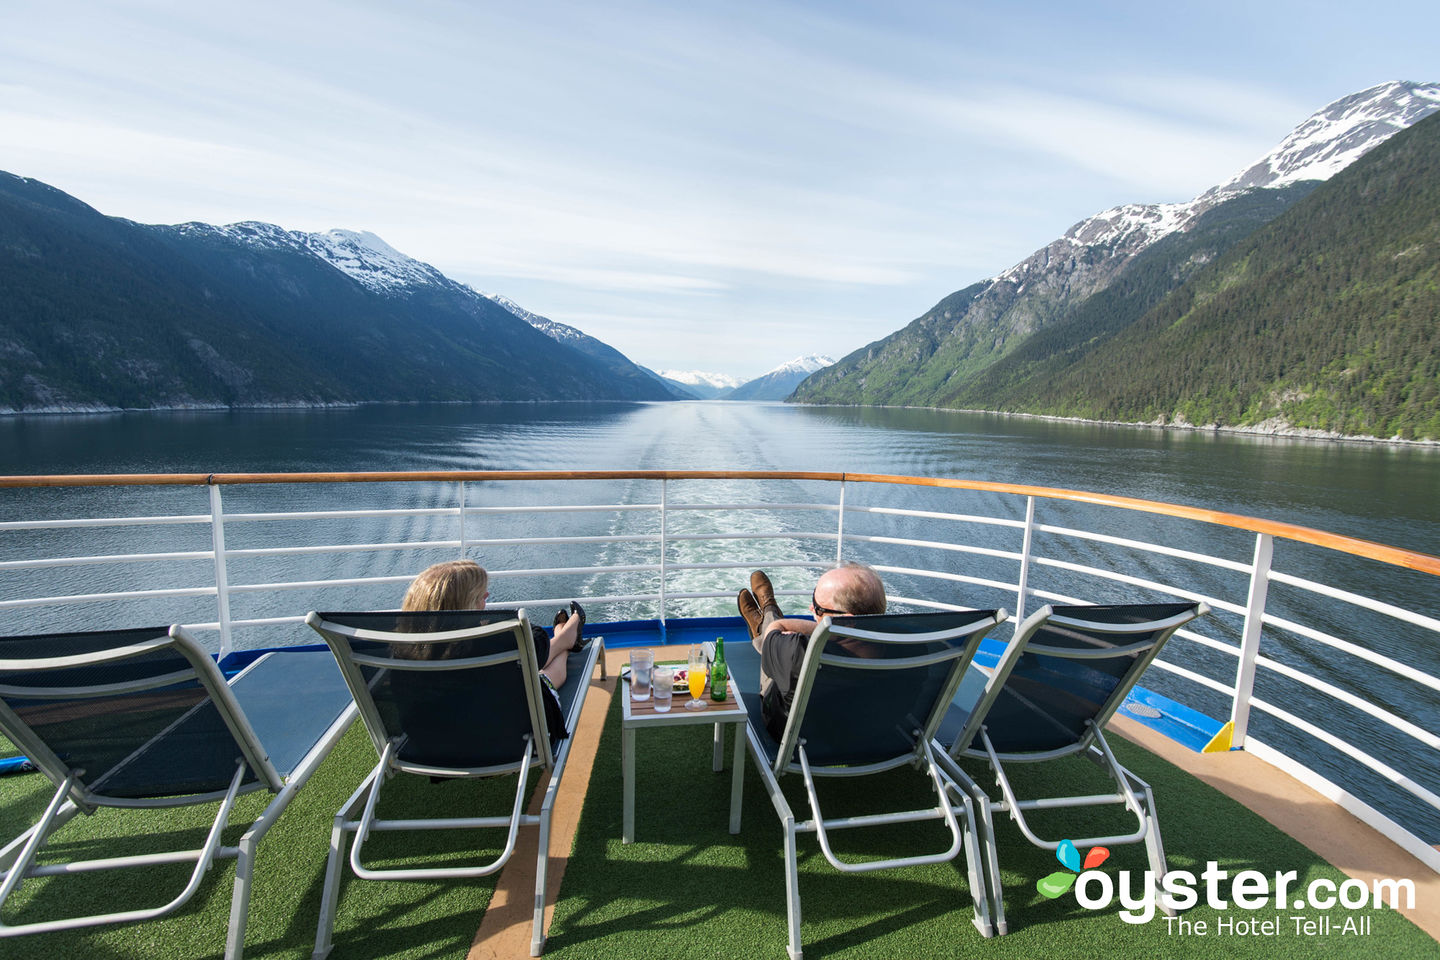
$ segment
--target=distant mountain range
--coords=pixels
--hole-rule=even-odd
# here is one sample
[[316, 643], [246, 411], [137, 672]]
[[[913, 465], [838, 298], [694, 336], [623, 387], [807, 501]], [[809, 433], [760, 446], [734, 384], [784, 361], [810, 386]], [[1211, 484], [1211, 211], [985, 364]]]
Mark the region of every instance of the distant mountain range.
[[664, 370], [655, 373], [673, 387], [688, 392], [692, 398], [708, 400], [723, 399], [745, 382], [737, 378], [722, 374], [694, 371]]
[[[1414, 155], [1432, 141], [1440, 107], [1440, 84], [1387, 83], [1332, 103], [1304, 122], [1269, 155], [1186, 204], [1130, 204], [1090, 217], [1006, 272], [949, 295], [909, 325], [806, 379], [793, 394], [799, 402], [939, 406], [1143, 422], [1237, 426], [1263, 430], [1311, 430], [1336, 434], [1440, 438], [1440, 420], [1430, 426], [1421, 397], [1433, 394], [1437, 350], [1427, 360], [1417, 340], [1401, 350], [1379, 350], [1395, 368], [1376, 364], [1374, 339], [1395, 323], [1426, 344], [1434, 339], [1412, 325], [1414, 307], [1433, 286], [1440, 243], [1418, 223], [1431, 214], [1428, 188], [1440, 174]], [[1252, 264], [1236, 261], [1276, 247], [1310, 250], [1314, 261], [1265, 275], [1266, 293], [1244, 297], [1229, 288], [1256, 282]], [[1192, 316], [1181, 305], [1204, 312], [1206, 327], [1217, 331], [1202, 359], [1186, 353], [1164, 358], [1140, 343], [1171, 343]], [[1326, 264], [1363, 262], [1390, 266], [1369, 270], [1322, 298], [1311, 284], [1339, 284]], [[1205, 378], [1162, 389], [1165, 364], [1208, 370]], [[1280, 314], [1306, 303], [1306, 313], [1269, 325], [1249, 312], [1261, 298]], [[1365, 283], [1379, 284], [1403, 300], [1390, 305], [1372, 298]], [[1361, 233], [1319, 232], [1322, 224], [1365, 222]], [[1278, 335], [1298, 327], [1329, 332], [1301, 338]], [[1365, 391], [1391, 396], [1391, 403], [1360, 403]], [[1414, 160], [1381, 159], [1381, 143]], [[1146, 383], [1151, 392], [1143, 402], [1126, 385]], [[1168, 316], [1176, 328], [1158, 328], [1158, 316]], [[1355, 313], [1361, 301], [1374, 313]]]
[[583, 400], [669, 400], [677, 394], [613, 350], [576, 331], [569, 339], [546, 334], [502, 304], [389, 247], [374, 234], [339, 231], [308, 235], [265, 223], [145, 225], [103, 215], [78, 200], [38, 181], [0, 173], [0, 368], [0, 412], [339, 404], [370, 401]]
[[790, 396], [796, 386], [811, 374], [834, 363], [834, 359], [821, 355], [805, 355], [786, 362], [748, 381], [726, 375], [699, 371], [661, 371], [656, 374], [675, 389], [689, 392], [694, 399], [768, 401], [783, 400]]
[[798, 385], [813, 373], [828, 367], [835, 362], [831, 357], [820, 355], [804, 355], [787, 362], [735, 388], [724, 399], [739, 401], [783, 400], [790, 396]]

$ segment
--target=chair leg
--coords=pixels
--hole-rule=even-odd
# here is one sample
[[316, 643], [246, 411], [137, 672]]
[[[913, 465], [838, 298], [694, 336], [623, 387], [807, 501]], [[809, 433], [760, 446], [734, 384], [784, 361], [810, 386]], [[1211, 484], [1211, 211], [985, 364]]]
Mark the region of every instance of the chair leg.
[[1137, 783], [1142, 789], [1147, 829], [1145, 842], [1150, 870], [1152, 877], [1152, 891], [1155, 901], [1166, 916], [1176, 916], [1177, 912], [1166, 897], [1161, 896], [1163, 879], [1168, 872], [1168, 862], [1164, 849], [1153, 794], [1148, 784], [1137, 779]]
[[257, 840], [245, 835], [239, 842], [234, 889], [225, 949], [225, 960], [241, 960], [243, 954], [245, 934], [248, 921], [248, 910], [253, 878], [255, 857], [257, 852]]
[[796, 839], [796, 827], [793, 817], [785, 819], [783, 826], [785, 831], [786, 901], [789, 942], [787, 950], [790, 960], [802, 960], [801, 934], [801, 917], [800, 898], [798, 886], [798, 865]]
[[1003, 900], [1003, 888], [998, 865], [998, 845], [995, 834], [993, 814], [989, 798], [981, 792], [975, 796], [977, 811], [977, 826], [981, 833], [981, 845], [984, 851], [985, 866], [989, 874], [993, 921], [996, 935], [1003, 936], [1008, 933], [1008, 925], [1005, 916]]
[[989, 887], [983, 876], [983, 856], [977, 834], [978, 828], [974, 814], [974, 801], [965, 793], [960, 790], [958, 794], [964, 807], [965, 815], [963, 824], [967, 880], [974, 907], [972, 922], [984, 938], [991, 938], [994, 934], [994, 924], [991, 917]]
[[548, 848], [550, 836], [552, 810], [549, 804], [554, 792], [553, 785], [547, 793], [545, 808], [541, 811], [537, 842], [538, 846], [536, 868], [536, 883], [534, 901], [534, 913], [530, 951], [530, 956], [539, 957], [543, 952], [546, 940], [544, 929], [544, 916], [548, 862]]
[[363, 805], [371, 787], [378, 783], [380, 772], [378, 766], [355, 792], [334, 818], [321, 901], [315, 944], [311, 960], [324, 960], [333, 949], [333, 932], [338, 906], [339, 889], [344, 871], [348, 831], [347, 825]]

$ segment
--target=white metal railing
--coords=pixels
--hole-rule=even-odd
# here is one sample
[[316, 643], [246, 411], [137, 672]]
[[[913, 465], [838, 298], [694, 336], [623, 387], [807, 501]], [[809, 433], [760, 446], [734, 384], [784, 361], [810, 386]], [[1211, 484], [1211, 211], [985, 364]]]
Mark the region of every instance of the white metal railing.
[[[1293, 539], [1434, 575], [1440, 574], [1440, 559], [1262, 521], [1099, 495], [992, 484], [836, 475], [750, 473], [691, 475], [636, 472], [576, 476], [575, 483], [593, 479], [652, 479], [660, 485], [656, 502], [507, 505], [474, 504], [470, 487], [512, 477], [493, 473], [455, 481], [453, 505], [225, 513], [222, 491], [226, 478], [206, 478], [209, 514], [99, 518], [32, 518], [0, 522], [0, 545], [19, 535], [37, 549], [23, 558], [0, 561], [3, 573], [73, 570], [136, 563], [210, 563], [208, 584], [18, 596], [0, 591], [0, 615], [12, 611], [143, 600], [214, 597], [216, 620], [189, 626], [216, 632], [221, 656], [234, 649], [234, 631], [301, 622], [305, 610], [246, 618], [232, 617], [232, 597], [351, 587], [375, 588], [406, 583], [415, 573], [232, 582], [231, 561], [265, 559], [283, 564], [321, 555], [396, 553], [424, 550], [467, 552], [479, 547], [626, 546], [649, 553], [639, 561], [492, 570], [493, 579], [638, 574], [654, 577], [654, 588], [584, 595], [589, 604], [652, 605], [662, 622], [675, 601], [734, 597], [716, 583], [680, 586], [679, 575], [749, 569], [747, 560], [699, 560], [678, 555], [685, 545], [833, 541], [837, 563], [858, 548], [901, 548], [938, 566], [875, 562], [877, 570], [940, 590], [915, 596], [891, 595], [892, 602], [930, 609], [952, 609], [955, 583], [1010, 592], [1018, 621], [1035, 601], [1085, 602], [1035, 582], [1040, 571], [1061, 571], [1075, 582], [1105, 582], [1156, 594], [1202, 601], [1243, 621], [1235, 643], [1187, 629], [1176, 635], [1192, 648], [1234, 658], [1233, 675], [1220, 677], [1170, 657], [1153, 663], [1158, 670], [1227, 698], [1234, 745], [1251, 748], [1342, 803], [1440, 871], [1440, 852], [1298, 760], [1249, 736], [1252, 709], [1331, 746], [1440, 814], [1440, 796], [1339, 733], [1254, 696], [1258, 678], [1274, 675], [1300, 684], [1314, 695], [1362, 713], [1414, 743], [1415, 770], [1440, 766], [1440, 733], [1261, 651], [1262, 640], [1283, 634], [1316, 643], [1423, 691], [1440, 691], [1440, 677], [1359, 644], [1267, 609], [1271, 583], [1389, 618], [1440, 639], [1440, 620], [1403, 607], [1273, 569], [1275, 538]], [[1254, 554], [1247, 560], [1036, 520], [1037, 502], [1049, 499], [1097, 503], [1253, 531]], [[454, 520], [456, 537], [228, 548], [225, 533], [237, 524], [281, 523], [288, 532], [317, 521], [385, 522], [420, 519]], [[1215, 596], [1131, 572], [1091, 555], [1085, 563], [1037, 552], [1036, 537], [1194, 564], [1246, 577], [1244, 599]], [[848, 503], [847, 486], [857, 480], [995, 491], [1023, 498], [1023, 517]], [[211, 549], [44, 556], [37, 541], [48, 534], [131, 528], [161, 528], [179, 524], [209, 526]], [[746, 500], [726, 503], [673, 502], [672, 478], [692, 483], [712, 476], [730, 480], [800, 479], [836, 481], [835, 502]], [[569, 534], [559, 525], [565, 515], [654, 516], [655, 531]], [[833, 529], [736, 529], [723, 521], [752, 513], [833, 514]], [[944, 538], [907, 536], [857, 532], [846, 517], [931, 521], [945, 528]], [[1015, 565], [1014, 580], [942, 569], [944, 557], [972, 556]], [[508, 517], [532, 520], [535, 536], [480, 536], [474, 521]], [[959, 533], [968, 528], [1016, 533], [1009, 546], [977, 545]], [[682, 515], [718, 517], [721, 528], [696, 533], [670, 522]], [[767, 563], [772, 567], [820, 569], [830, 562], [816, 555]], [[345, 478], [270, 478], [259, 482], [344, 482]], [[566, 597], [525, 597], [520, 604], [562, 603]], [[405, 479], [431, 483], [450, 475], [407, 475]], [[0, 487], [24, 487], [23, 478], [0, 478]]]

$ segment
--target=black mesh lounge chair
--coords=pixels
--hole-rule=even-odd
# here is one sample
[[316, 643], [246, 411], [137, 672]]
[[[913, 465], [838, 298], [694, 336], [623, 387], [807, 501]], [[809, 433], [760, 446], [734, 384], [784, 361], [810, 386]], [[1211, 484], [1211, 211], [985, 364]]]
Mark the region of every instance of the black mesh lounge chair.
[[[943, 781], [930, 742], [986, 632], [1007, 617], [1004, 611], [823, 618], [811, 638], [782, 740], [777, 743], [767, 732], [761, 716], [758, 655], [751, 644], [736, 644], [729, 660], [749, 709], [748, 745], [784, 829], [789, 957], [799, 960], [802, 951], [796, 834], [815, 833], [825, 859], [841, 871], [856, 872], [939, 863], [954, 859], [964, 846], [975, 924], [984, 937], [992, 935], [973, 816], [963, 798], [957, 808], [944, 801]], [[821, 813], [815, 782], [818, 777], [868, 775], [907, 765], [925, 769], [935, 786], [937, 802], [933, 808], [828, 819]], [[830, 850], [829, 831], [932, 819], [942, 821], [952, 837], [947, 849], [934, 853], [867, 862], [845, 862]], [[778, 782], [789, 772], [802, 774], [813, 818], [798, 822]]]
[[[0, 731], [28, 756], [58, 787], [38, 823], [0, 851], [0, 905], [28, 878], [98, 870], [140, 869], [157, 864], [194, 862], [190, 878], [179, 894], [163, 906], [0, 926], [0, 936], [14, 936], [152, 919], [176, 911], [192, 897], [206, 871], [219, 859], [236, 859], [237, 865], [225, 957], [241, 958], [257, 844], [355, 718], [356, 710], [332, 658], [324, 650], [275, 652], [258, 659], [228, 683], [214, 661], [180, 626], [0, 638]], [[202, 848], [37, 866], [37, 856], [52, 835], [78, 813], [94, 814], [101, 807], [159, 808], [218, 802], [219, 810]], [[275, 797], [232, 848], [221, 839], [238, 795], [268, 789]]]
[[[952, 779], [951, 795], [958, 799], [969, 795], [978, 806], [997, 933], [1007, 932], [993, 823], [995, 813], [1008, 814], [1031, 844], [1055, 851], [1065, 839], [1040, 839], [1025, 818], [1025, 811], [1122, 804], [1136, 817], [1136, 829], [1125, 835], [1068, 839], [1077, 847], [1109, 846], [1144, 841], [1156, 884], [1168, 870], [1150, 786], [1117, 762], [1101, 730], [1176, 629], [1209, 610], [1203, 602], [1152, 604], [1042, 607], [1021, 624], [977, 698], [963, 690], [942, 724], [936, 739], [945, 771]], [[1044, 762], [1081, 754], [1104, 768], [1116, 785], [1115, 794], [1018, 800], [1003, 764]], [[1001, 799], [993, 799], [953, 761], [960, 756], [986, 760], [994, 773]]]
[[[314, 957], [329, 954], [347, 833], [356, 834], [348, 857], [353, 872], [362, 879], [428, 881], [486, 876], [500, 870], [513, 854], [521, 826], [539, 826], [532, 956], [540, 956], [544, 945], [543, 916], [551, 814], [572, 741], [553, 741], [549, 734], [535, 649], [525, 611], [491, 609], [432, 613], [310, 613], [306, 621], [326, 639], [339, 663], [379, 756], [376, 767], [337, 814], [334, 822]], [[385, 821], [375, 815], [383, 782], [396, 773], [471, 778], [518, 774], [513, 808], [506, 814], [487, 817]], [[505, 848], [493, 862], [474, 866], [439, 868], [371, 868], [362, 863], [362, 848], [372, 829], [461, 829], [466, 828], [506, 828]], [[567, 659], [568, 682], [558, 691], [567, 731], [574, 731], [597, 662], [603, 671], [603, 642], [597, 638]], [[531, 771], [549, 772], [548, 786], [539, 816], [522, 813]]]

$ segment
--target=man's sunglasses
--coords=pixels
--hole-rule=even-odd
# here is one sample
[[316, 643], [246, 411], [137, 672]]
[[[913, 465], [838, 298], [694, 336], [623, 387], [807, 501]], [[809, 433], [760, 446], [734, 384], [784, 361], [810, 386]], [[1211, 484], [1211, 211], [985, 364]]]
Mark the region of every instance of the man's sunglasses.
[[835, 609], [826, 608], [820, 605], [816, 599], [816, 595], [812, 590], [812, 598], [811, 607], [817, 616], [834, 615], [844, 616], [846, 612]]

